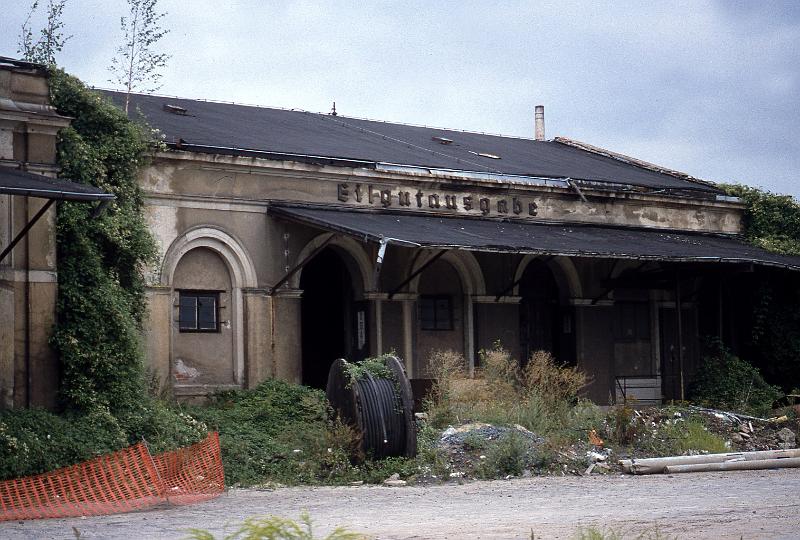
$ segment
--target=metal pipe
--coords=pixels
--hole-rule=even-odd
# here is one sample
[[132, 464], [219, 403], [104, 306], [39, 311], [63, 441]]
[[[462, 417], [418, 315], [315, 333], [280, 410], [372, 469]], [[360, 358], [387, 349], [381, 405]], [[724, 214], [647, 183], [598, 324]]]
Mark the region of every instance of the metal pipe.
[[[30, 241], [27, 233], [36, 221], [42, 216], [54, 200], [49, 200], [26, 225], [20, 234], [23, 234], [25, 239], [25, 279], [24, 296], [25, 312], [24, 316], [25, 328], [25, 340], [24, 349], [25, 367], [26, 407], [30, 408], [32, 404], [31, 392], [32, 388], [31, 349], [31, 315], [30, 311], [31, 307], [30, 302]], [[25, 203], [25, 211], [26, 221], [29, 220], [30, 214], [30, 199], [26, 196]]]
[[535, 108], [535, 140], [540, 141], [545, 141], [544, 105], [537, 105]]
[[800, 458], [800, 449], [790, 449], [788, 450], [773, 450], [746, 452], [737, 452], [688, 456], [674, 456], [659, 458], [627, 459], [618, 461], [624, 472], [635, 474], [657, 474], [665, 472], [665, 467], [732, 462], [787, 459], [792, 458]]
[[743, 470], [757, 470], [787, 468], [800, 468], [800, 457], [794, 458], [770, 459], [747, 461], [733, 461], [718, 463], [695, 464], [685, 465], [670, 465], [664, 468], [664, 474], [696, 472], [730, 471]]

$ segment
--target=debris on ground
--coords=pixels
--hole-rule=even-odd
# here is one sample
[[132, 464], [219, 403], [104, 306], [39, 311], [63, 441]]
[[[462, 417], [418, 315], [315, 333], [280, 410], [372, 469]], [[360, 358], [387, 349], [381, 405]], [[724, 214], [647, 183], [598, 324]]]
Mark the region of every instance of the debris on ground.
[[390, 477], [383, 481], [383, 484], [387, 486], [394, 487], [404, 486], [407, 485], [407, 481], [400, 479], [400, 475], [397, 473], [393, 473]]
[[[625, 406], [625, 415], [618, 415], [613, 408], [596, 427], [588, 427], [577, 436], [549, 439], [533, 432], [520, 425], [502, 426], [479, 422], [452, 425], [440, 432], [433, 441], [434, 450], [439, 457], [436, 472], [430, 466], [421, 468], [412, 480], [419, 483], [450, 481], [462, 482], [482, 478], [511, 478], [537, 475], [586, 476], [623, 472], [620, 461], [677, 456], [710, 457], [720, 452], [739, 453], [796, 449], [800, 423], [794, 414], [763, 418], [696, 406], [633, 407]], [[391, 485], [400, 478], [389, 478], [383, 483]], [[627, 438], [621, 443], [620, 434]], [[697, 464], [709, 462], [701, 459]]]

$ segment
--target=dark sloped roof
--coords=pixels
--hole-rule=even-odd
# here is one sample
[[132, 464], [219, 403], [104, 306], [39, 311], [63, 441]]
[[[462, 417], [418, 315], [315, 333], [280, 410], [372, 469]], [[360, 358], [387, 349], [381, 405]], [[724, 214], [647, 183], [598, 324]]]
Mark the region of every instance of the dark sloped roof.
[[[693, 190], [716, 194], [716, 189], [707, 184], [652, 170], [557, 141], [543, 141], [374, 121], [298, 111], [148, 95], [132, 94], [130, 112], [133, 117], [140, 111], [151, 125], [164, 133], [169, 144], [183, 140], [189, 149], [199, 150], [203, 146], [213, 147], [204, 151], [214, 152], [213, 148], [261, 151], [286, 154], [294, 154], [465, 171], [487, 172], [534, 177], [559, 178], [629, 185], [651, 189]], [[116, 104], [124, 103], [124, 93], [103, 90]], [[185, 115], [165, 110], [165, 104], [185, 109]], [[432, 137], [443, 137], [452, 141], [449, 145], [438, 142]], [[501, 159], [495, 159], [476, 154], [491, 154]]]
[[30, 196], [50, 199], [88, 201], [107, 199], [113, 199], [114, 195], [92, 186], [69, 181], [64, 179], [56, 179], [37, 174], [4, 167], [0, 167], [0, 193], [6, 194]]
[[457, 248], [475, 251], [485, 251], [590, 257], [671, 261], [751, 263], [800, 271], [800, 257], [776, 254], [748, 244], [735, 237], [711, 234], [593, 225], [545, 223], [434, 216], [394, 212], [365, 212], [320, 208], [271, 206], [269, 212], [274, 215], [327, 230], [344, 233], [362, 240], [379, 241], [383, 239], [402, 245], [416, 245], [428, 248]]

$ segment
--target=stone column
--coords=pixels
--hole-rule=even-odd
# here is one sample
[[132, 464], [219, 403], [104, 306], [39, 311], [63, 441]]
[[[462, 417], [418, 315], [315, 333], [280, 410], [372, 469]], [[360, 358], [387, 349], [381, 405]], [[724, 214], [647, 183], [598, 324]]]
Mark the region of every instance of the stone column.
[[268, 353], [271, 322], [270, 303], [265, 290], [261, 289], [242, 289], [244, 308], [244, 337], [245, 379], [242, 383], [243, 387], [252, 388], [273, 375], [270, 355]]
[[296, 289], [282, 289], [271, 297], [271, 320], [269, 339], [274, 378], [299, 384], [302, 380], [302, 359], [301, 300], [302, 290]]

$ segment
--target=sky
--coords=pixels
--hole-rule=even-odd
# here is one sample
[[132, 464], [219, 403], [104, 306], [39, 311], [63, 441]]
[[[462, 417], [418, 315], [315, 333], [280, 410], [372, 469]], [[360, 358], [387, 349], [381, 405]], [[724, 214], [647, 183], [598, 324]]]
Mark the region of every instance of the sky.
[[[759, 0], [625, 1], [434, 1], [290, 2], [245, 0], [159, 0], [163, 26], [171, 30], [156, 47], [170, 55], [158, 94], [325, 112], [329, 112], [333, 101], [340, 115], [533, 138], [535, 105], [545, 105], [546, 137], [565, 136], [717, 182], [742, 183], [800, 197], [800, 2]], [[114, 89], [108, 67], [122, 39], [119, 20], [127, 12], [126, 0], [68, 0], [63, 16], [66, 33], [72, 35], [57, 59], [60, 65], [92, 86]], [[0, 0], [0, 56], [17, 57], [20, 29], [32, 4], [27, 0]], [[43, 26], [44, 11], [31, 19], [34, 30]]]

